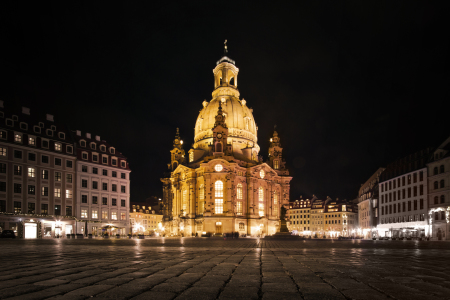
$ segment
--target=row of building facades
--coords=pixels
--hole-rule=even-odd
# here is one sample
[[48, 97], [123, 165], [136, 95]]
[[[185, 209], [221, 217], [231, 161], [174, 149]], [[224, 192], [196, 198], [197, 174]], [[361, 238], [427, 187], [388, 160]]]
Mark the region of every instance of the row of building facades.
[[295, 200], [290, 203], [288, 218], [290, 230], [301, 235], [323, 237], [351, 236], [369, 239], [378, 238], [427, 238], [441, 240], [450, 240], [449, 230], [450, 212], [450, 137], [436, 148], [428, 148], [414, 153], [390, 163], [386, 168], [379, 168], [360, 188], [356, 201], [335, 201], [329, 198], [324, 201], [316, 198]]
[[126, 157], [100, 137], [78, 131], [71, 131], [65, 124], [56, 122], [53, 116], [48, 114], [43, 118], [30, 113], [30, 109], [23, 107], [21, 111], [10, 110], [0, 100], [0, 229], [11, 229], [17, 232], [18, 237], [33, 238], [63, 236], [67, 234], [129, 234], [130, 170]]

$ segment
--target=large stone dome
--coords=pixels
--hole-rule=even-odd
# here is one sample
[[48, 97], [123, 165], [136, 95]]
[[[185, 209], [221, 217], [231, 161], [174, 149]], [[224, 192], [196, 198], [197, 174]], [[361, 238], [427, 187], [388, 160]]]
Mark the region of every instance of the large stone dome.
[[258, 154], [260, 149], [257, 143], [257, 126], [253, 117], [252, 109], [248, 108], [244, 99], [240, 100], [237, 88], [237, 77], [239, 69], [233, 63], [229, 63], [229, 60], [220, 60], [213, 71], [215, 79], [215, 88], [212, 94], [213, 98], [210, 102], [204, 101], [203, 107], [198, 116], [195, 127], [194, 148], [198, 148], [207, 150], [209, 145], [213, 140], [213, 129], [220, 102], [222, 103], [223, 112], [226, 118], [226, 124], [228, 128], [228, 144], [232, 144], [233, 154], [239, 157], [242, 155], [242, 149], [247, 148], [253, 148], [252, 153], [252, 158], [255, 159]]

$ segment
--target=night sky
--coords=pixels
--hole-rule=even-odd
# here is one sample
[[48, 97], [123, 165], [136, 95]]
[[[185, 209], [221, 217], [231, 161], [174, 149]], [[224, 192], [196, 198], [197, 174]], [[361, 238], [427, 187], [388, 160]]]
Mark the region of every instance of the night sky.
[[2, 1], [0, 5], [0, 98], [8, 106], [28, 106], [32, 113], [53, 113], [56, 120], [66, 122], [71, 129], [98, 135], [128, 157], [131, 169], [131, 201], [141, 201], [150, 196], [162, 196], [162, 186], [159, 179], [166, 170], [175, 133], [178, 126], [187, 152], [193, 142], [194, 128], [203, 100], [210, 101], [213, 88], [213, 69], [223, 53], [223, 40], [228, 39], [229, 55], [240, 69], [238, 87], [241, 95], [254, 110], [261, 153], [267, 159], [268, 143], [276, 123], [288, 167], [293, 177], [291, 184], [291, 200], [310, 196], [355, 199], [360, 186], [380, 167], [427, 146], [437, 146], [449, 136], [449, 110], [444, 105], [449, 102], [449, 59], [448, 8], [438, 2], [392, 1], [318, 1], [272, 2], [223, 1], [141, 2], [129, 1], [120, 3], [93, 1], [63, 1], [53, 4], [40, 1], [31, 6], [19, 1]]

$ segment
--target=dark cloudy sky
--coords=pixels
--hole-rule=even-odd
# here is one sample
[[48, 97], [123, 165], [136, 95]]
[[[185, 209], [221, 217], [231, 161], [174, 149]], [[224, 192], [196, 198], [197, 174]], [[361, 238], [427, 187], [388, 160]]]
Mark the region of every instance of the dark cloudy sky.
[[176, 127], [180, 129], [187, 151], [193, 142], [194, 126], [203, 100], [210, 100], [213, 87], [213, 69], [223, 53], [223, 41], [228, 40], [229, 54], [240, 70], [238, 83], [241, 95], [254, 110], [261, 153], [267, 158], [268, 140], [276, 123], [291, 176], [291, 199], [315, 195], [354, 199], [361, 184], [366, 181], [377, 168], [419, 149], [437, 145], [449, 136], [449, 111], [445, 104], [449, 102], [449, 61], [448, 8], [438, 2], [394, 1], [225, 1], [124, 1], [120, 3], [94, 1], [56, 2], [52, 4], [41, 1], [32, 5], [17, 1], [2, 1], [0, 5], [0, 98], [8, 105], [29, 106], [32, 113], [53, 113], [56, 119], [66, 122], [72, 129], [99, 135], [128, 157], [132, 171], [131, 194], [132, 201], [140, 201], [151, 195], [161, 195], [160, 176], [166, 171]]

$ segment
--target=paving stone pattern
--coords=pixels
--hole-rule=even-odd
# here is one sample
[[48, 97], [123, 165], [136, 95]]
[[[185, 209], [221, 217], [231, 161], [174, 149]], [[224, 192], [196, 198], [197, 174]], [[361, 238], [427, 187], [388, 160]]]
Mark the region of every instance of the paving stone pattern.
[[256, 239], [173, 238], [140, 240], [73, 240], [61, 239], [39, 240], [0, 240], [0, 299], [85, 299], [89, 298], [118, 299], [336, 299], [450, 299], [450, 242], [412, 241], [336, 241], [324, 240], [284, 241]]

